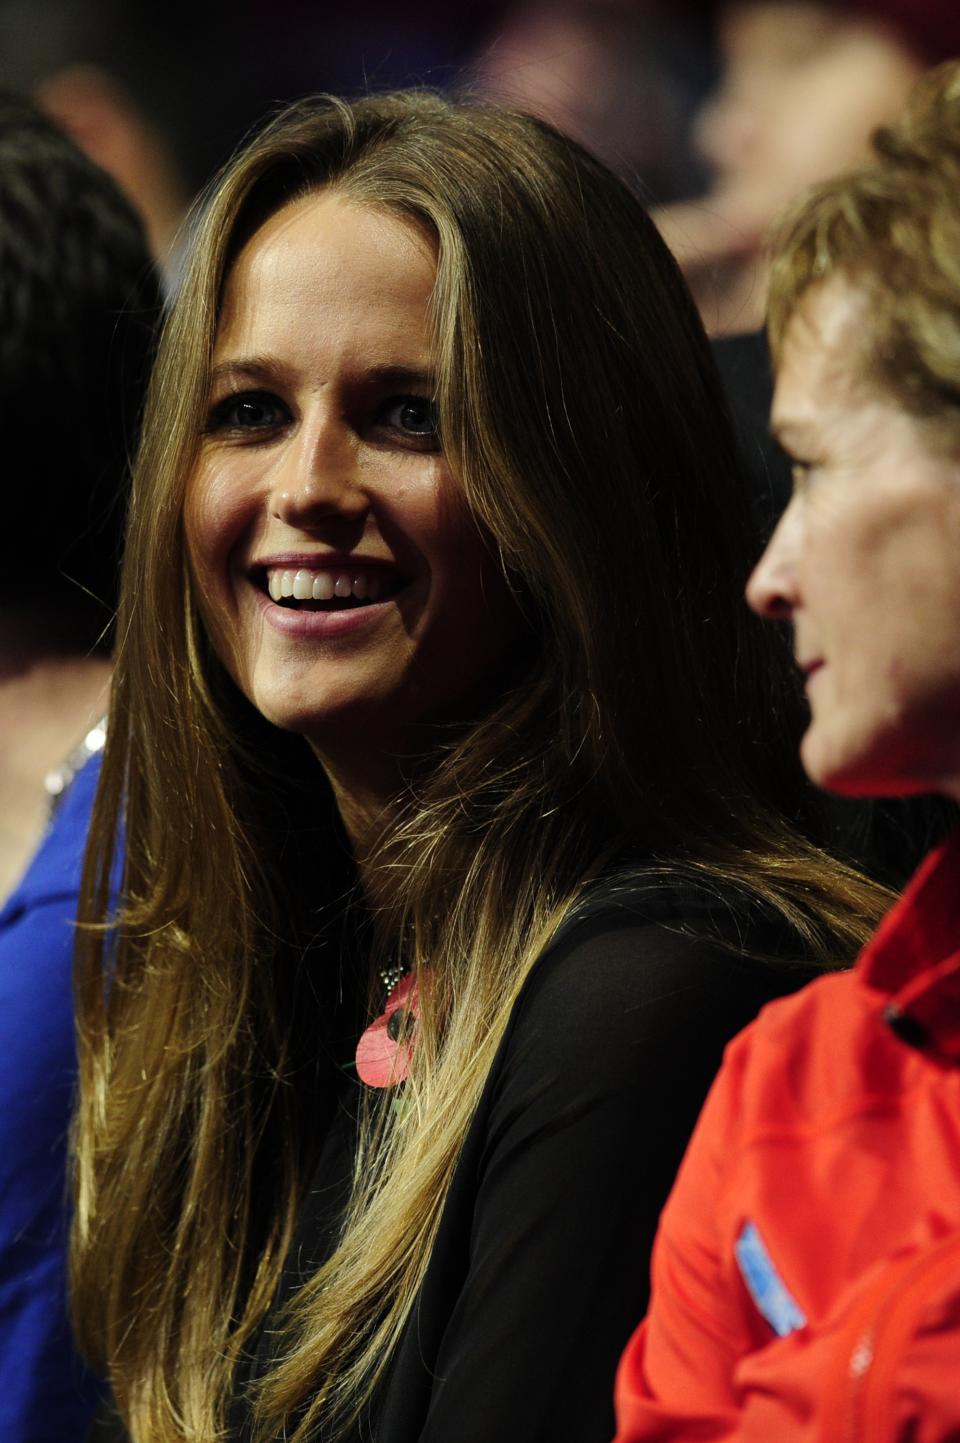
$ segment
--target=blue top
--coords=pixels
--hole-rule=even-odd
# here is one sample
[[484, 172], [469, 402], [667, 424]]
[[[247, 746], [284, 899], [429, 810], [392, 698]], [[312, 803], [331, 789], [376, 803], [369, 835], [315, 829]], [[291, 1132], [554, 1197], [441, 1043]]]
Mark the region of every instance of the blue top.
[[83, 767], [62, 799], [37, 853], [0, 913], [0, 1438], [5, 1443], [80, 1443], [101, 1392], [72, 1346], [67, 1318], [65, 1254], [68, 1223], [65, 1177], [67, 1137], [76, 1073], [71, 973], [74, 933], [84, 845], [99, 769], [98, 755]]

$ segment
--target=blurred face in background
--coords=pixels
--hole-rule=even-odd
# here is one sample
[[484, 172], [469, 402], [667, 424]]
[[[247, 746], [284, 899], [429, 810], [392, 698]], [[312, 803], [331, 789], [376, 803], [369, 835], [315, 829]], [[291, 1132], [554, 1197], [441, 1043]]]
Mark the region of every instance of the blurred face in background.
[[890, 30], [867, 19], [846, 17], [822, 5], [802, 3], [749, 3], [727, 6], [720, 26], [724, 68], [720, 87], [698, 119], [698, 145], [715, 170], [714, 190], [734, 197], [744, 205], [746, 220], [759, 218], [764, 207], [770, 212], [807, 185], [859, 162], [868, 155], [868, 136], [877, 125], [895, 117], [921, 67]]
[[870, 320], [867, 298], [847, 282], [835, 278], [807, 290], [786, 329], [771, 418], [773, 429], [794, 462], [795, 494], [748, 585], [748, 599], [758, 614], [792, 621], [796, 659], [804, 675], [811, 716], [800, 752], [812, 781], [841, 793], [893, 795], [922, 791], [960, 792], [960, 454], [948, 452], [928, 422], [907, 412], [866, 376], [861, 339]]
[[766, 285], [761, 253], [767, 230], [788, 201], [811, 184], [852, 167], [867, 158], [872, 130], [897, 116], [922, 66], [888, 26], [828, 5], [758, 0], [724, 6], [719, 24], [722, 71], [719, 86], [696, 120], [696, 144], [714, 172], [709, 193], [702, 200], [664, 210], [658, 219], [695, 292], [708, 329], [721, 333], [753, 331], [763, 323]]

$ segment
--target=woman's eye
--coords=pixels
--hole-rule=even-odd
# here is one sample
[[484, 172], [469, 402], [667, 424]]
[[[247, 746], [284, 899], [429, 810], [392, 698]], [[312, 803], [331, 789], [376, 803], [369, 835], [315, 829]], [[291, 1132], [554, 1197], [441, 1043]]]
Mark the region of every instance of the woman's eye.
[[805, 491], [818, 468], [818, 463], [791, 458], [791, 472], [794, 495]]
[[437, 434], [438, 419], [434, 402], [426, 397], [407, 396], [389, 399], [382, 407], [378, 418], [380, 423], [423, 445], [434, 448], [438, 445]]
[[209, 429], [253, 432], [274, 429], [289, 420], [287, 408], [275, 397], [267, 393], [250, 392], [230, 395], [214, 405], [211, 411]]
[[775, 435], [772, 442], [789, 469], [792, 481], [793, 494], [800, 494], [806, 489], [813, 475], [819, 468], [819, 462], [795, 454], [782, 442]]

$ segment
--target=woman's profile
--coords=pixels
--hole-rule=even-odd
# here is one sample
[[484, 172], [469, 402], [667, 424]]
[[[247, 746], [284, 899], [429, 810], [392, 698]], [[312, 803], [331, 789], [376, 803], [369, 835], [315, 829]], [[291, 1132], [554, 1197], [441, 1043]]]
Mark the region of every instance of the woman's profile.
[[[625, 1351], [617, 1379], [618, 1443], [685, 1443], [695, 1435], [725, 1443], [857, 1439], [859, 1443], [952, 1443], [960, 1434], [960, 833], [955, 831], [929, 853], [850, 971], [822, 978], [770, 1007], [730, 1045], [661, 1218], [653, 1259], [651, 1308]], [[811, 707], [800, 751], [810, 780], [843, 796], [960, 796], [960, 565], [960, 352], [957, 328], [960, 281], [960, 65], [952, 61], [923, 77], [897, 125], [876, 132], [872, 162], [814, 187], [787, 211], [774, 238], [768, 323], [778, 373], [770, 424], [793, 463], [794, 494], [748, 583], [747, 598], [757, 614], [790, 627]]]
[[[356, 102], [314, 101], [287, 110], [239, 155], [209, 194], [161, 344], [136, 474], [112, 715], [86, 889], [88, 927], [78, 971], [83, 1080], [77, 1135], [74, 1307], [87, 1351], [109, 1372], [121, 1424], [133, 1441], [233, 1438], [602, 1439], [612, 1433], [611, 1376], [647, 1273], [640, 1256], [727, 1038], [769, 998], [799, 985], [812, 963], [847, 961], [879, 903], [875, 890], [801, 837], [802, 779], [784, 740], [795, 704], [780, 646], [740, 610], [749, 549], [747, 508], [705, 339], [677, 269], [630, 191], [573, 143], [529, 117], [406, 93]], [[108, 918], [106, 879], [121, 822], [127, 866], [119, 918]]]

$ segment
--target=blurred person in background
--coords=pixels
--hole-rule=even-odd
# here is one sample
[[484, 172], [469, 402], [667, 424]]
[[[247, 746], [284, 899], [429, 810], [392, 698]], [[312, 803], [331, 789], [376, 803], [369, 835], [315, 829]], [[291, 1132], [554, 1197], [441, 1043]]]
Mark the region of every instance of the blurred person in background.
[[128, 454], [135, 437], [159, 300], [141, 224], [113, 183], [25, 99], [0, 92], [0, 433], [6, 492], [0, 612], [0, 1276], [0, 1437], [13, 1443], [50, 1443], [81, 1437], [95, 1394], [70, 1343], [66, 1311], [66, 1137], [76, 1071], [70, 967], [82, 851], [97, 769], [82, 762], [101, 747], [111, 668], [110, 651], [126, 493]]
[[704, 182], [704, 168], [691, 146], [691, 118], [712, 76], [710, 29], [695, 0], [677, 0], [669, 6], [658, 0], [521, 0], [505, 8], [482, 41], [476, 62], [468, 70], [481, 93], [544, 117], [582, 143], [643, 194], [664, 202], [696, 192]]
[[720, 84], [696, 121], [696, 142], [714, 174], [708, 193], [694, 201], [661, 208], [654, 216], [689, 280], [709, 331], [720, 334], [754, 331], [762, 322], [767, 287], [763, 250], [768, 227], [786, 202], [810, 184], [861, 162], [867, 156], [871, 131], [896, 116], [925, 65], [960, 53], [960, 9], [953, 0], [734, 0], [719, 6], [717, 21], [722, 67]]
[[110, 0], [0, 0], [0, 83], [30, 90], [87, 153], [112, 174], [143, 214], [154, 252], [166, 262], [188, 198], [228, 156], [254, 119], [280, 99], [321, 91], [353, 95], [412, 85], [482, 94], [541, 115], [589, 147], [618, 173], [663, 202], [696, 192], [704, 183], [704, 167], [690, 146], [690, 119], [713, 74], [709, 27], [694, 0], [466, 0], [454, 7], [435, 0], [412, 0], [400, 10], [387, 0], [310, 7], [297, 0], [213, 0], [199, 8], [182, 0], [143, 0], [135, 6]]
[[[956, 1443], [960, 1425], [960, 831], [930, 854], [851, 972], [827, 978], [772, 1006], [729, 1048], [661, 1221], [654, 1253], [651, 1310], [625, 1354], [618, 1378], [618, 1443], [828, 1443]], [[819, 186], [789, 214], [773, 243], [770, 332], [778, 369], [772, 426], [794, 461], [795, 494], [749, 584], [748, 601], [761, 616], [792, 623], [797, 664], [805, 677], [812, 712], [800, 755], [813, 782], [844, 795], [908, 796], [929, 791], [960, 796], [960, 68], [950, 63], [922, 82], [901, 125], [877, 135], [875, 163]]]
[[91, 160], [112, 177], [143, 220], [151, 253], [167, 271], [175, 268], [175, 242], [189, 199], [170, 146], [158, 125], [150, 123], [128, 89], [112, 73], [96, 65], [71, 65], [45, 77], [33, 92], [39, 105]]
[[[27, 0], [0, 0], [0, 87], [31, 95], [38, 105], [73, 142], [115, 181], [142, 219], [152, 254], [164, 266], [170, 262], [176, 232], [193, 192], [206, 179], [211, 133], [222, 145], [233, 144], [244, 119], [233, 120], [229, 105], [231, 79], [237, 67], [230, 66], [229, 31], [224, 30], [218, 49], [220, 63], [214, 70], [207, 63], [205, 81], [190, 67], [185, 58], [205, 43], [207, 57], [213, 52], [204, 14], [193, 7], [189, 17], [171, 0], [162, 7], [149, 1], [130, 7], [113, 0], [48, 0], [40, 7]], [[228, 138], [221, 134], [223, 108], [233, 127]], [[188, 35], [191, 43], [181, 44], [178, 37]]]
[[400, 10], [388, 0], [306, 6], [297, 0], [208, 0], [201, 7], [183, 0], [61, 0], [0, 0], [0, 85], [29, 92], [86, 153], [113, 176], [143, 218], [153, 252], [168, 271], [176, 272], [176, 231], [191, 200], [265, 110], [295, 96], [320, 91], [353, 94], [411, 84], [452, 85], [508, 7], [500, 0], [464, 0], [455, 7], [432, 0], [412, 0]]

